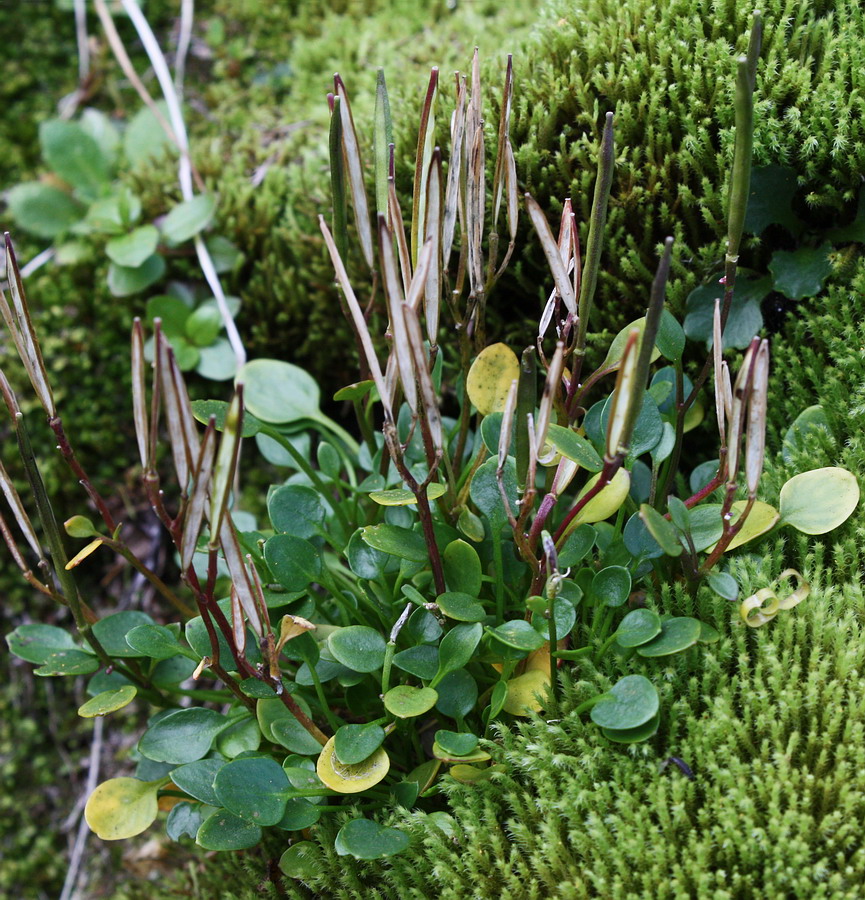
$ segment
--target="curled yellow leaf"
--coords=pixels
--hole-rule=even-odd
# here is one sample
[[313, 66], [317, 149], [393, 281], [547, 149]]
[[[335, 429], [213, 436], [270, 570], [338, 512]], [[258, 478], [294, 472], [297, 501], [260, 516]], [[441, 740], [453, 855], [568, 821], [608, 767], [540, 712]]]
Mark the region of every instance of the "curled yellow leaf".
[[743, 620], [748, 626], [756, 628], [766, 624], [776, 616], [779, 611], [792, 609], [809, 596], [810, 592], [810, 586], [799, 572], [793, 569], [786, 569], [778, 577], [776, 583], [788, 579], [793, 579], [797, 582], [795, 589], [782, 599], [778, 597], [773, 587], [768, 587], [761, 589], [744, 600], [740, 606], [740, 614]]

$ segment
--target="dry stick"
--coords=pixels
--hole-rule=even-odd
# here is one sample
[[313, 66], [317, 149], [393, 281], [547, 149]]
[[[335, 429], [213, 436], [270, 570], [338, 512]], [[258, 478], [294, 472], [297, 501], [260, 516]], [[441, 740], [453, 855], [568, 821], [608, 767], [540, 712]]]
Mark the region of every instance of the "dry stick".
[[175, 63], [175, 90], [181, 98], [183, 94], [186, 59], [191, 40], [194, 10], [194, 0], [182, 0], [179, 34]]

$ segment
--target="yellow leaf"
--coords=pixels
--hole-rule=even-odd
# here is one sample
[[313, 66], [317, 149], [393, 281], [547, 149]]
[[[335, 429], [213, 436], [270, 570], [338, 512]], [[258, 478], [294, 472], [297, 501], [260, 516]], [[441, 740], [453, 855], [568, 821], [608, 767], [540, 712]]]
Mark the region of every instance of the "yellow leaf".
[[97, 538], [87, 545], [68, 562], [65, 567], [66, 570], [70, 570], [76, 567], [97, 549], [102, 543], [102, 538]]
[[473, 362], [467, 377], [466, 386], [469, 398], [483, 416], [504, 409], [512, 381], [519, 378], [519, 361], [515, 353], [506, 344], [498, 343], [486, 347]]
[[538, 698], [538, 694], [542, 699], [546, 694], [550, 682], [549, 677], [549, 668], [545, 671], [534, 669], [508, 681], [508, 695], [503, 707], [504, 711], [512, 715], [521, 716], [527, 716], [531, 712], [538, 712], [544, 708], [543, 701]]
[[[780, 514], [774, 507], [762, 501], [755, 501], [752, 509], [741, 529], [728, 546], [727, 551], [732, 550], [770, 531], [780, 519]], [[736, 501], [731, 508], [734, 524], [747, 504], [747, 501]]]
[[85, 809], [85, 818], [90, 828], [103, 840], [119, 840], [135, 836], [146, 830], [154, 821], [158, 813], [157, 792], [161, 781], [146, 782], [135, 778], [123, 777], [109, 780], [98, 786], [88, 799]]
[[362, 762], [352, 765], [346, 765], [340, 762], [334, 751], [335, 737], [331, 737], [323, 748], [318, 758], [316, 769], [319, 778], [326, 786], [335, 791], [346, 794], [362, 792], [376, 785], [387, 775], [390, 765], [390, 760], [385, 750], [381, 747]]
[[[627, 498], [630, 486], [630, 475], [624, 468], [619, 468], [609, 483], [581, 509], [572, 521], [569, 531], [580, 524], [600, 522], [615, 514]], [[590, 491], [598, 481], [602, 473], [598, 473], [589, 480], [578, 496], [578, 501]]]
[[136, 687], [132, 685], [123, 685], [117, 689], [105, 691], [93, 697], [78, 708], [78, 715], [85, 718], [101, 716], [120, 709], [129, 704], [136, 695], [137, 691]]

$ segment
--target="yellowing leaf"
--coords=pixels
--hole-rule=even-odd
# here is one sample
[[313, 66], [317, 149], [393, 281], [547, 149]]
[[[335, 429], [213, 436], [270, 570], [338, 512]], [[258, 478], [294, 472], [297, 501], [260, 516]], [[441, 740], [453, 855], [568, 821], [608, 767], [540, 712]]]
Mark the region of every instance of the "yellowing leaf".
[[87, 545], [68, 562], [65, 567], [66, 570], [70, 570], [76, 567], [95, 551], [102, 543], [102, 538], [97, 538]]
[[546, 694], [550, 682], [549, 677], [549, 669], [545, 670], [531, 670], [508, 681], [508, 694], [503, 709], [511, 715], [526, 716], [533, 712], [538, 712], [544, 708], [543, 701], [538, 699], [537, 695], [543, 698]]
[[[417, 500], [414, 494], [409, 489], [391, 489], [369, 492], [370, 499], [379, 505], [388, 506], [402, 506], [415, 504]], [[445, 486], [439, 483], [432, 483], [427, 486], [427, 500], [434, 500], [442, 496], [446, 491]]]
[[473, 362], [467, 377], [466, 388], [471, 401], [482, 415], [487, 415], [504, 409], [512, 381], [519, 378], [519, 362], [515, 353], [506, 344], [498, 343], [486, 347]]
[[85, 818], [90, 828], [103, 840], [119, 840], [135, 836], [146, 830], [156, 818], [158, 809], [157, 796], [160, 781], [146, 782], [135, 778], [123, 777], [109, 780], [98, 786], [88, 799], [85, 809]]
[[[780, 519], [780, 515], [774, 507], [762, 501], [755, 501], [753, 508], [741, 529], [728, 546], [727, 551], [732, 550], [770, 531]], [[732, 504], [733, 523], [734, 524], [747, 504], [747, 501], [738, 501]]]
[[[628, 495], [630, 484], [630, 475], [624, 468], [620, 468], [609, 483], [581, 509], [572, 521], [569, 531], [583, 523], [593, 523], [605, 520], [617, 512]], [[578, 501], [590, 491], [599, 480], [601, 472], [589, 480], [578, 496]]]
[[780, 514], [785, 524], [789, 524], [805, 534], [823, 534], [841, 525], [852, 514], [859, 502], [860, 492], [856, 477], [844, 468], [826, 467], [799, 474], [786, 482], [780, 492]]
[[697, 427], [702, 421], [705, 415], [705, 409], [700, 401], [696, 400], [686, 413], [683, 425], [683, 433], [687, 433]]
[[117, 689], [105, 691], [93, 697], [78, 708], [78, 715], [85, 718], [101, 716], [120, 709], [129, 704], [136, 695], [137, 691], [136, 687], [132, 685], [124, 685]]
[[318, 758], [316, 769], [319, 778], [326, 786], [335, 791], [346, 794], [362, 792], [376, 785], [387, 775], [390, 765], [390, 760], [385, 750], [381, 747], [362, 762], [352, 765], [346, 765], [340, 762], [334, 751], [335, 737], [331, 737], [324, 746]]

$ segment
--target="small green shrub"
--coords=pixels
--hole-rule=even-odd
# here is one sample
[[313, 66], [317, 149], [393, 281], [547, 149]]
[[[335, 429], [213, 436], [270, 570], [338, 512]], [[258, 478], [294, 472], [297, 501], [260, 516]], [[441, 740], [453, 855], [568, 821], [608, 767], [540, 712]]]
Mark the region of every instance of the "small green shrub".
[[[557, 241], [536, 201], [525, 197], [555, 284], [532, 347], [519, 358], [506, 345], [485, 342], [485, 302], [515, 248], [519, 202], [508, 116], [514, 79], [508, 62], [488, 211], [479, 62], [458, 83], [455, 154], [445, 181], [440, 151], [432, 143], [438, 81], [434, 69], [423, 107], [408, 238], [389, 167], [390, 114], [382, 78], [376, 100], [375, 200], [365, 194], [362, 158], [344, 83], [335, 78], [330, 147], [334, 228], [320, 225], [368, 377], [337, 392], [355, 408], [363, 446], [321, 412], [315, 381], [293, 364], [260, 358], [242, 367], [232, 403], [189, 403], [179, 366], [157, 321], [151, 405], [145, 382], [143, 329], [133, 328], [133, 413], [146, 494], [176, 547], [183, 587], [170, 586], [135, 556], [110, 508], [76, 461], [50, 389], [9, 242], [6, 261], [13, 305], [3, 315], [63, 455], [87, 491], [102, 523], [77, 514], [64, 523], [69, 537], [90, 541], [69, 560], [13, 392], [2, 384], [57, 583], [34, 576], [10, 534], [6, 542], [30, 585], [69, 607], [84, 643], [50, 624], [21, 625], [7, 638], [12, 653], [37, 665], [36, 675], [91, 675], [81, 717], [107, 716], [139, 698], [157, 709], [136, 747], [136, 777], [112, 778], [93, 791], [84, 813], [92, 829], [106, 841], [134, 837], [157, 819], [159, 799], [175, 798], [165, 826], [170, 838], [192, 837], [204, 849], [228, 851], [256, 846], [269, 826], [295, 835], [279, 866], [298, 881], [314, 883], [322, 870], [320, 846], [302, 837], [311, 828], [328, 841], [324, 854], [370, 861], [405, 853], [413, 831], [393, 827], [393, 807], [414, 808], [417, 830], [453, 835], [453, 819], [436, 808], [436, 796], [458, 784], [490, 783], [503, 771], [491, 758], [505, 723], [545, 710], [555, 721], [563, 710], [559, 668], [572, 660], [587, 677], [565, 700], [571, 726], [581, 731], [586, 713], [612, 747], [651, 741], [664, 717], [657, 685], [669, 665], [689, 672], [698, 666], [693, 647], [720, 641], [718, 602], [706, 606], [702, 581], [728, 602], [751, 590], [739, 609], [744, 624], [759, 629], [806, 598], [810, 588], [798, 571], [718, 567], [725, 553], [785, 525], [818, 536], [843, 524], [859, 503], [856, 476], [835, 465], [796, 475], [780, 488], [778, 508], [756, 499], [763, 467], [768, 396], [768, 345], [754, 338], [732, 384], [720, 340], [732, 303], [749, 183], [752, 98], [761, 23], [756, 15], [747, 57], [738, 62], [736, 105], [738, 136], [731, 193], [723, 301], [716, 302], [714, 351], [692, 385], [683, 372], [684, 331], [663, 305], [672, 241], [660, 261], [647, 313], [618, 333], [597, 370], [582, 372], [614, 160], [613, 117], [607, 119], [585, 254], [580, 254], [574, 218], [566, 204]], [[104, 547], [125, 558], [184, 619], [162, 625], [138, 609], [98, 616], [81, 593], [74, 570]], [[274, 443], [298, 475], [267, 493], [267, 527], [230, 508], [243, 436]], [[713, 366], [721, 454], [685, 479], [679, 470], [684, 436], [703, 416], [698, 394]], [[364, 315], [344, 265], [349, 199], [362, 255], [383, 286], [388, 316]], [[162, 414], [179, 488], [167, 494], [159, 485], [157, 439]], [[41, 543], [12, 487], [6, 493], [22, 537], [38, 555]], [[457, 339], [440, 343], [439, 307], [444, 297]], [[370, 334], [387, 327], [392, 346], [383, 367]], [[314, 466], [296, 432], [313, 430], [319, 437]], [[590, 390], [615, 374], [613, 391], [589, 404]], [[459, 399], [454, 419], [439, 409], [442, 392]], [[694, 615], [701, 601], [716, 623]], [[649, 376], [660, 354], [671, 364]], [[546, 372], [540, 401], [537, 358]], [[789, 444], [806, 439], [801, 425]]]

